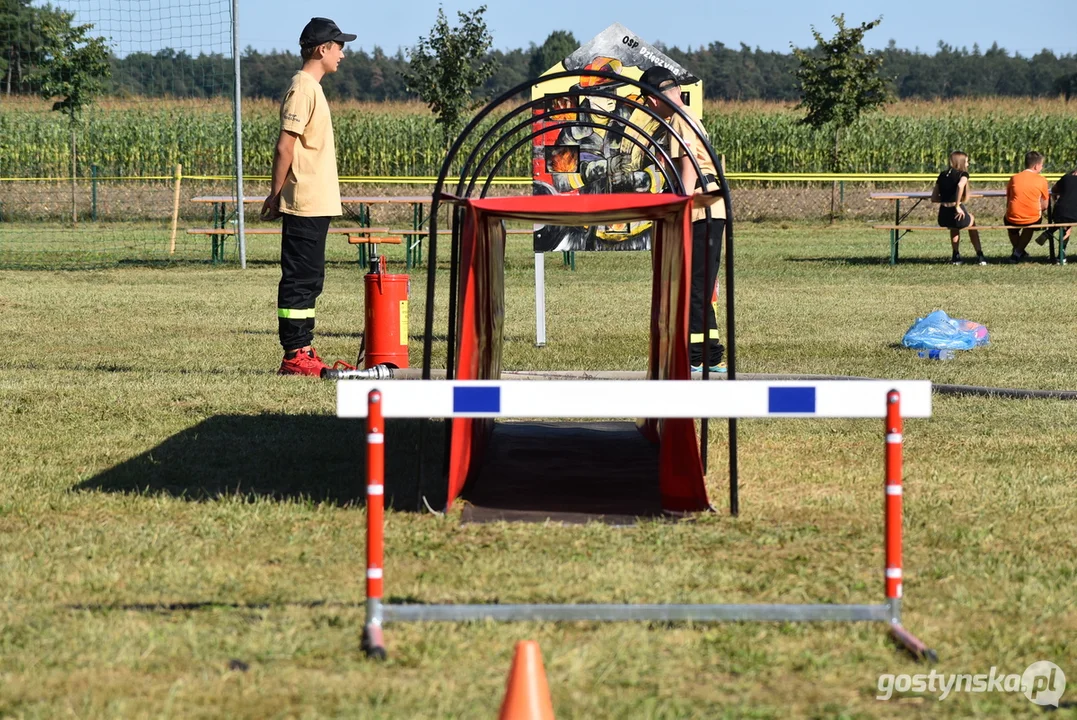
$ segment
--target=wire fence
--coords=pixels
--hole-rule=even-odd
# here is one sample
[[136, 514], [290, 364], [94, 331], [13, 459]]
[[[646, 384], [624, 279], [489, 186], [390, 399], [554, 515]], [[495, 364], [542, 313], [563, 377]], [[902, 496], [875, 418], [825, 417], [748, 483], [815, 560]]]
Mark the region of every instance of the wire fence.
[[[181, 166], [150, 176], [115, 176], [93, 165], [88, 176], [75, 178], [0, 178], [0, 268], [69, 268], [136, 263], [213, 262], [229, 264], [239, 261], [235, 235], [212, 236], [207, 230], [220, 226], [233, 233], [237, 222], [235, 199], [224, 202], [206, 200], [213, 197], [234, 198], [235, 179], [228, 176], [183, 175]], [[810, 174], [730, 172], [736, 219], [752, 222], [821, 221], [833, 218], [849, 220], [867, 222], [893, 219], [893, 203], [869, 199], [871, 192], [886, 190], [930, 190], [936, 176], [925, 174]], [[430, 196], [436, 178], [424, 176], [399, 177], [357, 176], [340, 178], [342, 196]], [[374, 226], [410, 230], [413, 219], [410, 205], [381, 205], [367, 209]], [[275, 235], [247, 234], [253, 260], [275, 261], [280, 242]], [[532, 180], [525, 177], [499, 178], [492, 194], [530, 194]], [[986, 218], [1003, 215], [1004, 198], [974, 199], [976, 215]], [[256, 230], [279, 227], [279, 223], [263, 223], [259, 217], [260, 204], [247, 202], [244, 210], [247, 227]], [[247, 197], [264, 197], [270, 189], [268, 176], [245, 177]], [[905, 221], [911, 223], [933, 223], [936, 207], [924, 202]], [[358, 223], [359, 206], [353, 202], [335, 225], [352, 227]], [[976, 176], [977, 185], [998, 188], [1009, 175]], [[344, 241], [329, 247], [342, 258], [354, 257]]]
[[[0, 266], [58, 268], [195, 256], [201, 251], [181, 236], [171, 248], [172, 227], [176, 220], [174, 161], [152, 162], [158, 150], [171, 151], [176, 147], [176, 129], [191, 126], [190, 117], [210, 99], [228, 95], [235, 87], [234, 17], [232, 0], [53, 0], [47, 3], [16, 3], [4, 11], [9, 22], [0, 27], [0, 39], [6, 48], [0, 127], [0, 223]], [[106, 98], [75, 121], [52, 110], [52, 103], [39, 99], [41, 70], [49, 64], [41, 29], [47, 26], [87, 28], [87, 38], [100, 38], [108, 49], [111, 74], [106, 81]], [[215, 149], [214, 161], [236, 174], [233, 122], [198, 128]], [[226, 181], [188, 179], [181, 192], [230, 192]], [[124, 109], [116, 123], [102, 107], [111, 98], [124, 98]], [[155, 112], [166, 102], [171, 114], [154, 124], [139, 124], [136, 119]], [[101, 163], [103, 148], [121, 148], [112, 167]], [[187, 209], [190, 203], [181, 198], [177, 206]]]

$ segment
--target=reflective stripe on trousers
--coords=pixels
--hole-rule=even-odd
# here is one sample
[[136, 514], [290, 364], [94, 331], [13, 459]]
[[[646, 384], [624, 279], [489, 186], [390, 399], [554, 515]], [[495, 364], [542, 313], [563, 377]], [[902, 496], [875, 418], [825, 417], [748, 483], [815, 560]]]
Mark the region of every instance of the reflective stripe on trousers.
[[307, 319], [315, 317], [315, 308], [292, 309], [284, 308], [277, 308], [277, 314], [278, 318], [293, 319]]
[[[705, 338], [703, 333], [691, 333], [689, 337], [689, 344], [702, 344]], [[709, 331], [709, 338], [712, 340], [719, 340], [720, 338], [719, 332], [716, 328]]]

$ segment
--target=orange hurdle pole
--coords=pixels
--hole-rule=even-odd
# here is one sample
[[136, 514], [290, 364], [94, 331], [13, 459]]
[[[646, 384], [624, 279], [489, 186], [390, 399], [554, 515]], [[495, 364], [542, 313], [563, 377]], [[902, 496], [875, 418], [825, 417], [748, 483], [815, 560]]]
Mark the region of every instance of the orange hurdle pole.
[[382, 411], [382, 394], [377, 390], [371, 390], [368, 396], [367, 435], [367, 477], [366, 494], [367, 498], [366, 557], [366, 619], [362, 640], [362, 648], [367, 656], [377, 659], [384, 659], [386, 655], [383, 636], [383, 571], [384, 549], [384, 421]]
[[892, 389], [887, 396], [887, 410], [885, 424], [885, 566], [884, 578], [886, 602], [890, 609], [890, 633], [894, 640], [918, 659], [927, 659], [933, 662], [937, 661], [937, 654], [902, 626], [901, 619], [901, 605], [903, 593], [903, 484], [903, 422], [900, 409], [900, 393]]
[[887, 397], [887, 411], [885, 435], [885, 594], [888, 601], [900, 600], [902, 596], [902, 554], [903, 544], [902, 533], [903, 489], [902, 485], [903, 465], [903, 422], [900, 412], [900, 394], [896, 391], [891, 391]]

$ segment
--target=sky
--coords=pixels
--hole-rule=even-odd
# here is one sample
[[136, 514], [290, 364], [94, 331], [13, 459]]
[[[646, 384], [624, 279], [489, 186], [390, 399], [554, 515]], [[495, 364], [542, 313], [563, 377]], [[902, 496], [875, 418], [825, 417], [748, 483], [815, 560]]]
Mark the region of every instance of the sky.
[[[486, 20], [496, 50], [526, 48], [532, 43], [541, 44], [553, 30], [569, 30], [582, 43], [617, 21], [648, 41], [686, 49], [718, 41], [737, 49], [740, 44], [788, 53], [790, 42], [800, 47], [814, 44], [810, 28], [813, 24], [825, 36], [833, 35], [832, 15], [844, 13], [849, 26], [883, 16], [882, 24], [868, 33], [864, 43], [870, 48], [884, 47], [892, 38], [899, 47], [933, 53], [940, 39], [951, 46], [986, 49], [994, 43], [1028, 58], [1046, 47], [1058, 54], [1077, 54], [1077, 0], [1066, 0], [1025, 5], [1013, 0], [964, 0], [958, 3], [922, 0], [843, 0], [771, 0], [764, 2], [701, 0], [668, 4], [658, 0], [622, 0], [615, 2], [564, 0], [557, 2], [528, 3], [517, 0], [487, 0]], [[394, 2], [346, 2], [323, 0], [301, 3], [290, 0], [240, 0], [240, 44], [262, 51], [296, 48], [300, 30], [313, 14], [333, 18], [344, 31], [359, 35], [351, 48], [371, 50], [378, 45], [389, 54], [411, 46], [433, 26], [440, 3], [453, 25], [458, 11], [475, 9], [483, 0], [398, 0]], [[1015, 8], [1028, 7], [1024, 18], [1015, 18]]]

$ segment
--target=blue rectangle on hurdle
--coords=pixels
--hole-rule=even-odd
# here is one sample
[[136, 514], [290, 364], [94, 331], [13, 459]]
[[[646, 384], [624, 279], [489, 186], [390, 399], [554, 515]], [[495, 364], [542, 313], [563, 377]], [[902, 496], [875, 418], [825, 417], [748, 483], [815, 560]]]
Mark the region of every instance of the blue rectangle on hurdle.
[[812, 387], [769, 387], [768, 412], [776, 414], [781, 413], [816, 413], [816, 389]]
[[453, 387], [453, 413], [500, 413], [500, 387]]

